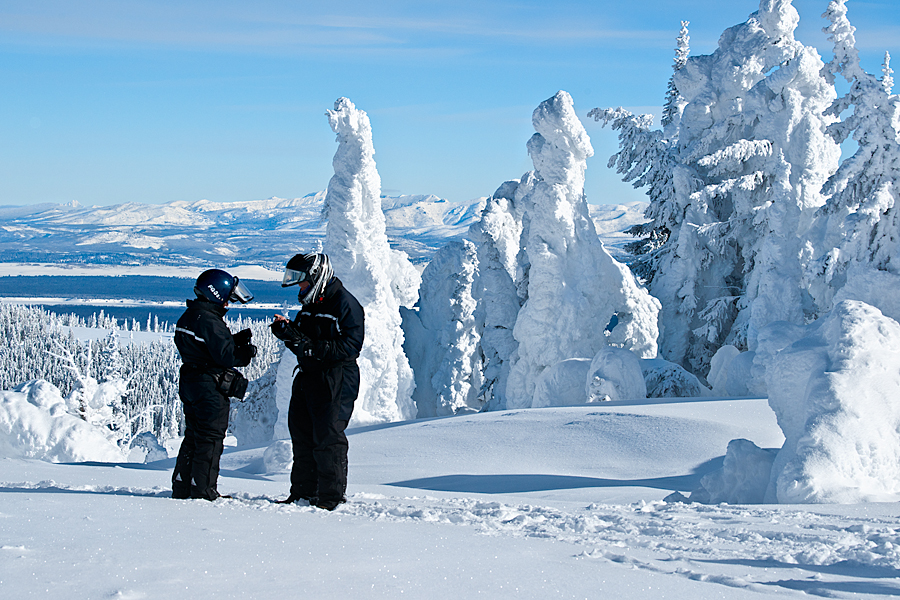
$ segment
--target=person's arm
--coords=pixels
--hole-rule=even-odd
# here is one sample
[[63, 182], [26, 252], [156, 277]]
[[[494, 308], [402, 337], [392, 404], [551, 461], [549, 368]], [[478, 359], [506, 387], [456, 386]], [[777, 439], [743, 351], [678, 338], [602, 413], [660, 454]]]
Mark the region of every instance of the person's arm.
[[364, 340], [364, 313], [362, 307], [354, 300], [345, 298], [339, 305], [340, 314], [337, 319], [338, 335], [335, 339], [323, 340], [312, 340], [311, 355], [316, 358], [328, 361], [354, 360], [359, 356]]
[[217, 365], [224, 368], [230, 368], [238, 365], [239, 361], [235, 354], [235, 344], [231, 333], [223, 321], [216, 319], [209, 318], [198, 321], [198, 330], [196, 334], [203, 339], [212, 361]]

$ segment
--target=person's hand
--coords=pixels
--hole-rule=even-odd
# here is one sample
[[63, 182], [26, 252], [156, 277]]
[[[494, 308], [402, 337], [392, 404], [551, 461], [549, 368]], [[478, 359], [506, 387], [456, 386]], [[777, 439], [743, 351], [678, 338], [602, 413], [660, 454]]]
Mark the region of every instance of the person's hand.
[[251, 344], [252, 335], [252, 331], [248, 328], [233, 334], [234, 343], [238, 346], [243, 346]]
[[241, 367], [245, 367], [249, 365], [252, 360], [258, 353], [257, 347], [249, 343], [245, 345], [237, 346], [235, 349], [236, 366]]

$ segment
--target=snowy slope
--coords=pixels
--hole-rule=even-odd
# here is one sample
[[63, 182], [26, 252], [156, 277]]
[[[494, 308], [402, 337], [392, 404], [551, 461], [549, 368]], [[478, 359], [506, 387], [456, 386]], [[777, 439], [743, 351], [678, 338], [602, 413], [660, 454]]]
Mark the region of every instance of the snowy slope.
[[331, 514], [302, 505], [280, 506], [269, 500], [286, 496], [289, 481], [284, 465], [263, 462], [264, 448], [225, 452], [220, 488], [238, 499], [216, 501], [176, 501], [167, 497], [172, 460], [147, 465], [53, 464], [15, 459], [0, 459], [0, 587], [8, 598], [398, 598], [689, 598], [693, 599], [821, 596], [845, 598], [886, 597], [900, 595], [899, 505], [744, 506], [667, 504], [660, 500], [673, 490], [690, 490], [702, 473], [719, 463], [728, 439], [744, 436], [762, 446], [780, 446], [782, 436], [764, 399], [687, 400], [489, 413], [350, 430], [350, 502]]

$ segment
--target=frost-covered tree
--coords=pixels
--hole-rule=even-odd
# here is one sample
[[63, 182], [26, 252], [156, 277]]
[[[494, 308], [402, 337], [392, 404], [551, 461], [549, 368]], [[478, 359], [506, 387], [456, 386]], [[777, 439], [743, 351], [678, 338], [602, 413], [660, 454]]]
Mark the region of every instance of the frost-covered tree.
[[[680, 121], [681, 115], [687, 103], [671, 77], [667, 87], [666, 101], [663, 108], [662, 127], [676, 131]], [[672, 70], [676, 73], [684, 67], [689, 57], [689, 42], [688, 21], [682, 21], [679, 35], [677, 39], [676, 54]]]
[[249, 382], [245, 398], [241, 401], [232, 401], [231, 407], [229, 429], [237, 440], [238, 446], [256, 445], [271, 442], [274, 437], [275, 425], [278, 418], [278, 409], [276, 403], [276, 390], [279, 362], [275, 361], [268, 365], [268, 370], [259, 377]]
[[516, 198], [523, 197], [529, 188], [528, 181], [534, 177], [530, 172], [520, 181], [506, 181], [487, 201], [480, 221], [470, 227], [468, 237], [477, 247], [477, 270], [473, 293], [478, 300], [474, 316], [477, 334], [480, 340], [482, 386], [479, 395], [480, 401], [486, 410], [500, 410], [506, 408], [506, 389], [511, 357], [517, 345], [512, 332], [521, 303], [515, 283], [519, 269], [518, 258], [523, 215]]
[[73, 353], [65, 345], [59, 344], [59, 352], [56, 356], [74, 376], [75, 384], [66, 401], [69, 413], [80, 418], [101, 431], [111, 440], [121, 446], [126, 446], [131, 442], [132, 434], [123, 403], [123, 399], [127, 392], [127, 383], [120, 377], [111, 377], [110, 371], [106, 371], [104, 380], [100, 381], [91, 373], [93, 351], [91, 343], [79, 347], [77, 353]]
[[853, 109], [845, 119], [829, 126], [828, 132], [839, 144], [851, 137], [857, 144], [857, 151], [844, 161], [822, 190], [831, 197], [818, 213], [817, 226], [809, 237], [816, 254], [808, 269], [810, 289], [822, 314], [830, 310], [837, 298], [858, 299], [877, 306], [896, 319], [900, 314], [886, 305], [900, 288], [900, 263], [897, 258], [900, 251], [900, 218], [897, 199], [900, 192], [900, 97], [892, 93], [893, 81], [889, 64], [890, 56], [886, 53], [882, 77], [878, 78], [861, 69], [854, 35], [855, 29], [848, 20], [845, 0], [832, 0], [823, 16], [831, 22], [825, 29], [834, 44], [834, 57], [825, 67], [822, 74], [832, 82], [840, 74], [850, 83], [850, 90], [834, 102], [828, 111], [836, 116]]
[[364, 307], [366, 318], [365, 342], [358, 361], [361, 378], [360, 391], [353, 417], [354, 423], [363, 424], [412, 419], [416, 415], [412, 394], [414, 386], [413, 374], [403, 348], [404, 335], [401, 326], [400, 305], [413, 306], [419, 284], [419, 275], [404, 253], [391, 249], [387, 239], [380, 195], [381, 185], [375, 162], [370, 122], [366, 112], [357, 109], [349, 99], [341, 97], [327, 114], [330, 125], [337, 135], [338, 147], [333, 160], [334, 174], [329, 183], [323, 209], [327, 222], [324, 249], [333, 262], [336, 273]]
[[[119, 331], [115, 318], [95, 314], [86, 319], [73, 315], [56, 315], [40, 308], [0, 304], [0, 389], [8, 390], [30, 381], [43, 380], [57, 388], [69, 402], [68, 411], [106, 431], [105, 435], [124, 446], [132, 439], [147, 431], [162, 440], [178, 437], [183, 426], [183, 415], [178, 392], [178, 374], [181, 361], [170, 336], [163, 334], [151, 342], [137, 342], [121, 332], [141, 329], [126, 322], [125, 329]], [[256, 382], [280, 356], [283, 346], [269, 333], [267, 321], [240, 318], [226, 321], [232, 331], [251, 328], [259, 352], [252, 364], [242, 370], [253, 383], [253, 391], [265, 387]], [[105, 337], [84, 341], [75, 338], [73, 327], [88, 328], [91, 322], [110, 332]]]
[[[584, 189], [585, 161], [594, 153], [588, 135], [575, 113], [571, 96], [562, 91], [538, 106], [531, 117], [536, 133], [526, 145], [535, 167], [534, 182], [521, 201], [524, 213], [520, 264], [526, 265], [521, 288], [525, 293], [525, 301], [517, 316], [513, 334], [518, 346], [512, 357], [506, 393], [507, 407], [527, 407], [532, 405], [536, 378], [547, 368], [569, 358], [592, 358], [601, 347], [612, 343], [632, 350], [641, 357], [655, 357], [656, 349], [658, 303], [638, 284], [628, 269], [613, 259], [599, 241], [588, 212]], [[615, 315], [619, 323], [610, 334], [607, 329]]]
[[[840, 149], [824, 131], [834, 118], [823, 114], [836, 95], [833, 87], [821, 74], [822, 62], [814, 48], [804, 46], [792, 36], [800, 18], [789, 0], [764, 0], [747, 21], [725, 31], [714, 54], [689, 58], [673, 75], [673, 84], [685, 103], [676, 128], [653, 136], [647, 127], [630, 126], [631, 137], [626, 137], [616, 161], [627, 179], [639, 184], [651, 183], [652, 221], [645, 230], [658, 232], [656, 241], [647, 249], [654, 254], [640, 263], [652, 293], [663, 302], [665, 329], [661, 344], [662, 357], [704, 376], [715, 351], [726, 343], [745, 350], [754, 348], [756, 331], [774, 319], [802, 323], [814, 310], [802, 284], [803, 240], [815, 210], [825, 202], [820, 187], [836, 168]], [[599, 115], [609, 120], [608, 112]]]
[[474, 243], [465, 240], [449, 243], [438, 251], [423, 272], [418, 311], [408, 311], [404, 317], [404, 329], [408, 334], [405, 345], [416, 375], [416, 388], [413, 394], [420, 417], [446, 416], [481, 409], [483, 402], [479, 397], [482, 369], [479, 348], [480, 337], [475, 324], [476, 301], [473, 296], [473, 285], [476, 276], [477, 262], [476, 249]]

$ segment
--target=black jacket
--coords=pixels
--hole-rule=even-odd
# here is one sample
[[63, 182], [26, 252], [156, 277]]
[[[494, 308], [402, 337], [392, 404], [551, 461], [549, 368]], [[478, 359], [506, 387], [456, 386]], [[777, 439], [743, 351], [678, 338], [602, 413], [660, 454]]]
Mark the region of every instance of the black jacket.
[[223, 319], [228, 309], [202, 299], [187, 299], [187, 309], [176, 323], [175, 343], [185, 364], [216, 371], [249, 364], [249, 356], [237, 349], [231, 333]]
[[345, 289], [339, 278], [335, 277], [326, 287], [323, 301], [306, 305], [295, 315], [294, 322], [302, 332], [312, 340], [310, 356], [298, 356], [299, 367], [304, 371], [329, 368], [348, 362], [355, 362], [360, 353], [364, 339], [364, 310], [354, 296]]

